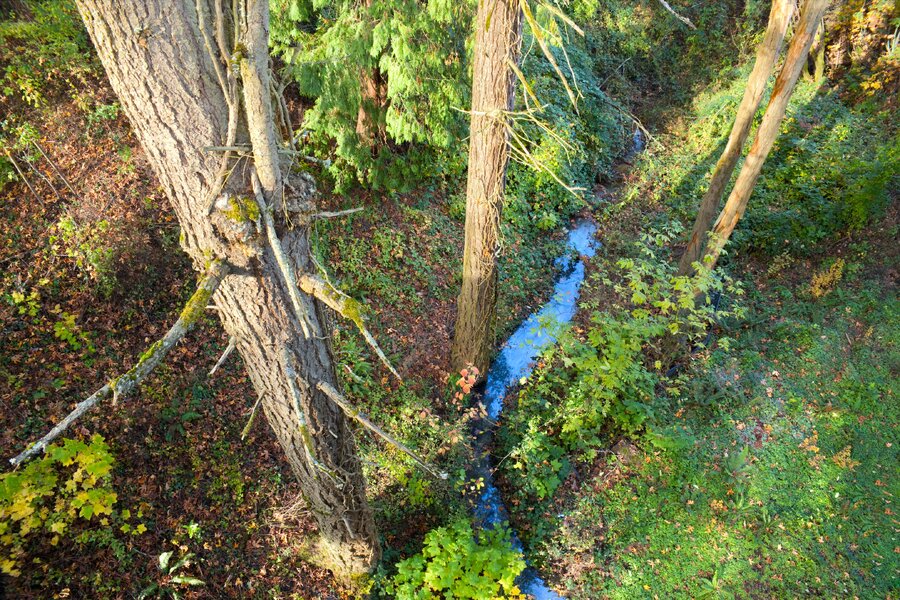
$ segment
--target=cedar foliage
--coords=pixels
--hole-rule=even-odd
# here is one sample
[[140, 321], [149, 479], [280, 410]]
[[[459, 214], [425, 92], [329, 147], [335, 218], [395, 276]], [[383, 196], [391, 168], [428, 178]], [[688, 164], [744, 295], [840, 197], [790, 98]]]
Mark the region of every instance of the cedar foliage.
[[[368, 4], [340, 0], [273, 0], [270, 41], [275, 55], [285, 61], [284, 75], [298, 85], [301, 94], [315, 101], [306, 113], [302, 125], [308, 135], [303, 137], [310, 148], [321, 151], [333, 144], [336, 158], [330, 170], [340, 190], [357, 181], [379, 190], [404, 187], [423, 174], [462, 170], [459, 158], [451, 155], [465, 131], [466, 119], [463, 112], [469, 103], [466, 49], [473, 9], [472, 3], [446, 0], [374, 0]], [[362, 98], [360, 76], [363, 72], [373, 73], [376, 69], [382, 74], [385, 92], [384, 106], [370, 108], [369, 119], [385, 128], [387, 143], [373, 150], [360, 143], [355, 127]]]

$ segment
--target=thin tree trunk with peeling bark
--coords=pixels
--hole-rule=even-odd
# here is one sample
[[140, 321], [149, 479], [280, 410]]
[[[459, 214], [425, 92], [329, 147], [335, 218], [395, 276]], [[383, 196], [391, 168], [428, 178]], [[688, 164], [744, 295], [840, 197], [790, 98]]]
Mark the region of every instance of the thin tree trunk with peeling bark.
[[[300, 292], [300, 306], [293, 306], [282, 270], [264, 232], [252, 222], [210, 209], [209, 196], [220, 195], [225, 207], [252, 203], [251, 175], [257, 173], [266, 202], [275, 207], [274, 218], [284, 255], [295, 273], [305, 273], [310, 267], [308, 228], [288, 228], [285, 215], [300, 203], [308, 212], [314, 191], [310, 182], [283, 171], [277, 154], [268, 72], [268, 7], [264, 0], [241, 0], [239, 13], [246, 22], [245, 36], [236, 39], [231, 7], [211, 0], [184, 3], [77, 0], [78, 6], [111, 83], [175, 211], [182, 230], [182, 246], [200, 270], [212, 259], [225, 259], [232, 268], [213, 295], [224, 329], [234, 338], [268, 420], [300, 484], [307, 503], [318, 522], [326, 558], [338, 578], [349, 581], [370, 571], [379, 560], [379, 548], [372, 514], [367, 504], [363, 476], [347, 417], [316, 385], [337, 385], [322, 304]], [[204, 151], [206, 147], [252, 143], [254, 161], [232, 161], [230, 174], [222, 180], [221, 155]], [[226, 80], [235, 61], [241, 68], [244, 102], [228, 96]], [[234, 140], [229, 140], [230, 108], [242, 108]], [[304, 336], [301, 320], [305, 318], [318, 335]]]
[[806, 0], [802, 8], [800, 18], [789, 47], [784, 64], [776, 80], [771, 97], [755, 139], [728, 199], [712, 229], [706, 254], [710, 259], [710, 268], [714, 265], [738, 222], [743, 215], [764, 163], [777, 137], [789, 101], [806, 61], [817, 30], [830, 0]]
[[751, 73], [726, 146], [716, 165], [708, 188], [702, 200], [691, 235], [679, 263], [679, 274], [691, 274], [693, 264], [701, 259], [701, 252], [707, 241], [708, 234], [718, 211], [727, 185], [731, 178], [748, 136], [768, 81], [782, 47], [785, 35], [795, 9], [796, 0], [773, 0], [766, 32], [757, 52], [755, 63]]
[[521, 44], [521, 12], [518, 0], [480, 0], [477, 13], [473, 68], [473, 83], [466, 199], [465, 239], [462, 288], [458, 299], [456, 324], [451, 353], [451, 367], [457, 371], [469, 365], [475, 365], [482, 374], [486, 372], [493, 344], [497, 289], [497, 256], [500, 249], [500, 220], [508, 160], [508, 134], [505, 114], [513, 109], [516, 77], [511, 65], [517, 63]]

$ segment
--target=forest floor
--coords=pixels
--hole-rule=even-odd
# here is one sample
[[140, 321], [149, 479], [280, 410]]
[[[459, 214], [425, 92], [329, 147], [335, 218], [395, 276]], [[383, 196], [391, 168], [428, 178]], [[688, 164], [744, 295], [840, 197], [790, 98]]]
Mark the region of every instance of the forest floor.
[[[0, 299], [0, 444], [8, 458], [22, 450], [104, 382], [126, 370], [169, 327], [194, 288], [195, 275], [178, 245], [178, 226], [141, 149], [104, 80], [91, 82], [89, 108], [62, 95], [39, 109], [17, 107], [29, 143], [18, 160], [35, 193], [20, 181], [2, 186], [0, 224]], [[228, 342], [211, 311], [135, 394], [89, 412], [66, 435], [84, 439], [99, 432], [109, 444], [116, 462], [112, 483], [117, 499], [114, 515], [74, 529], [55, 543], [34, 535], [19, 577], [0, 576], [9, 598], [125, 597], [166, 578], [157, 571], [157, 556], [166, 551], [197, 556], [189, 574], [207, 583], [186, 597], [342, 597], [329, 574], [308, 561], [314, 525], [263, 417], [256, 420], [246, 439], [240, 439], [256, 397], [235, 353], [213, 377], [207, 375]], [[368, 306], [370, 328], [404, 378], [402, 385], [393, 380], [351, 327], [337, 321], [334, 342], [346, 391], [374, 420], [431, 459], [461, 467], [467, 451], [467, 419], [458, 402], [446, 360], [462, 254], [463, 222], [440, 193], [423, 191], [407, 195], [366, 194], [349, 199], [322, 194], [320, 206], [331, 209], [362, 205], [365, 210], [344, 220], [324, 223], [314, 233], [314, 251], [336, 284]], [[400, 454], [359, 432], [358, 439], [388, 559], [414, 551], [427, 531], [447, 518], [447, 497], [463, 508], [451, 485], [433, 491], [434, 483]], [[549, 294], [560, 237], [505, 227], [498, 336], [503, 336]], [[130, 533], [123, 532], [122, 510], [138, 516]]]
[[[636, 431], [629, 437], [602, 427], [595, 453], [563, 452], [526, 478], [505, 459], [499, 476], [529, 559], [570, 598], [779, 597], [897, 597], [898, 570], [898, 415], [897, 191], [875, 226], [838, 234], [831, 207], [851, 196], [847, 182], [892, 155], [887, 150], [896, 136], [897, 114], [856, 106], [810, 84], [802, 85], [725, 268], [744, 285], [747, 317], [717, 325], [714, 338], [732, 341], [698, 353], [686, 368], [678, 398], [661, 393], [653, 406], [658, 425], [684, 430], [688, 443], [664, 449]], [[195, 274], [178, 246], [178, 226], [154, 175], [94, 58], [80, 57], [88, 63], [60, 73], [31, 105], [0, 97], [0, 113], [17, 116], [3, 127], [35, 192], [18, 181], [0, 186], [0, 446], [12, 457], [106, 381], [129, 367], [171, 324], [194, 288]], [[179, 589], [189, 598], [347, 598], [310, 556], [315, 526], [263, 417], [241, 438], [256, 398], [236, 354], [213, 376], [207, 375], [228, 342], [212, 311], [135, 394], [86, 414], [67, 434], [82, 439], [101, 433], [116, 459], [111, 485], [117, 496], [113, 514], [76, 525], [59, 539], [31, 536], [18, 578], [0, 575], [0, 598], [126, 598], [154, 583], [173, 585], [157, 566], [162, 552], [197, 556], [186, 574], [204, 580], [204, 587]], [[419, 551], [424, 533], [466, 511], [457, 485], [469, 455], [469, 418], [446, 362], [462, 253], [462, 217], [446, 191], [435, 188], [400, 194], [321, 195], [322, 208], [366, 207], [348, 219], [320, 223], [313, 233], [313, 251], [334, 282], [368, 307], [372, 331], [405, 380], [396, 383], [351, 328], [336, 320], [334, 344], [345, 391], [375, 421], [454, 475], [450, 484], [435, 482], [399, 453], [359, 430], [357, 437], [385, 553], [381, 577], [401, 558]], [[618, 168], [621, 180], [597, 189], [600, 202], [582, 215], [599, 221], [602, 250], [588, 265], [589, 274], [609, 273], [643, 230], [689, 221], [746, 76], [739, 69], [695, 103], [666, 112], [649, 152]], [[561, 235], [507, 222], [503, 231], [498, 342], [550, 293]], [[536, 387], [525, 386], [503, 414], [500, 444], [514, 445], [523, 434], [515, 426], [533, 417], [543, 433], [555, 432], [534, 403]], [[588, 280], [582, 300], [601, 308], [606, 297]], [[590, 331], [592, 308], [577, 317], [575, 331]], [[670, 261], [679, 248], [669, 244], [663, 258]], [[536, 498], [534, 484], [552, 491]]]

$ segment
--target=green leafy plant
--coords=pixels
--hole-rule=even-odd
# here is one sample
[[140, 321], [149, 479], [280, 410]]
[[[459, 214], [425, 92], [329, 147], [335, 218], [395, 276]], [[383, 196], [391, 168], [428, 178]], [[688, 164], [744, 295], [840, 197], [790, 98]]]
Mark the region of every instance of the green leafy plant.
[[[466, 42], [473, 4], [440, 0], [375, 0], [363, 3], [340, 0], [276, 0], [271, 3], [273, 19], [270, 41], [274, 52], [286, 62], [286, 76], [297, 82], [302, 93], [315, 98], [315, 105], [305, 113], [303, 143], [318, 153], [328, 153], [333, 146], [336, 159], [329, 168], [340, 190], [358, 180], [376, 188], [397, 189], [422, 178], [422, 174], [461, 170], [462, 165], [457, 155], [458, 142], [465, 133], [466, 115], [453, 107], [468, 107], [466, 77]], [[370, 126], [373, 143], [366, 143], [356, 132], [361, 109]], [[363, 77], [370, 77], [376, 99], [363, 95]]]
[[89, 78], [95, 71], [97, 67], [91, 56], [89, 40], [76, 7], [70, 2], [58, 0], [26, 1], [31, 14], [29, 18], [20, 18], [0, 21], [0, 65], [4, 65], [0, 73], [0, 96], [16, 98], [35, 107], [45, 105], [50, 94], [61, 89], [67, 89], [73, 93], [86, 86]]
[[[508, 418], [512, 437], [506, 469], [516, 471], [527, 493], [541, 500], [552, 496], [571, 466], [570, 455], [590, 462], [604, 443], [606, 432], [622, 432], [634, 436], [642, 435], [650, 443], [662, 449], [674, 449], [688, 442], [685, 432], [659, 427], [656, 422], [660, 388], [673, 397], [682, 393], [680, 380], [666, 378], [672, 355], [665, 349], [674, 336], [685, 336], [692, 343], [702, 345], [707, 330], [719, 319], [743, 316], [744, 310], [735, 304], [717, 309], [706, 301], [710, 294], [724, 291], [737, 298], [743, 291], [726, 275], [703, 270], [693, 278], [677, 275], [664, 250], [681, 231], [677, 223], [643, 233], [632, 256], [619, 259], [607, 271], [598, 273], [586, 294], [605, 297], [603, 310], [593, 309], [590, 301], [583, 306], [590, 310], [590, 325], [580, 336], [570, 329], [562, 332], [558, 346], [547, 352], [540, 367], [519, 395], [519, 410]], [[720, 338], [718, 344], [727, 346], [728, 339]]]
[[20, 560], [30, 539], [40, 533], [48, 535], [50, 545], [56, 545], [62, 537], [68, 535], [77, 520], [90, 521], [97, 516], [103, 523], [112, 512], [118, 496], [110, 486], [111, 473], [115, 460], [102, 436], [94, 435], [89, 443], [68, 439], [61, 443], [48, 446], [44, 458], [34, 460], [18, 471], [0, 475], [0, 572], [16, 576], [20, 574]]
[[51, 247], [57, 252], [72, 259], [79, 270], [84, 274], [85, 278], [95, 282], [99, 291], [107, 297], [111, 294], [117, 282], [115, 270], [116, 251], [109, 241], [108, 236], [111, 226], [108, 220], [103, 219], [90, 223], [79, 223], [69, 215], [65, 215], [54, 225], [55, 233], [50, 236]]
[[525, 567], [521, 554], [511, 547], [508, 530], [500, 528], [475, 533], [467, 519], [458, 519], [448, 526], [435, 529], [426, 535], [421, 553], [398, 563], [398, 572], [385, 588], [394, 597], [420, 600], [443, 598], [471, 599], [476, 600], [507, 598], [525, 598], [515, 584], [515, 579]]
[[145, 600], [149, 598], [164, 598], [168, 597], [174, 600], [180, 600], [184, 590], [193, 587], [204, 586], [205, 582], [195, 577], [185, 574], [184, 571], [193, 564], [195, 557], [194, 553], [186, 553], [173, 564], [172, 559], [175, 551], [168, 551], [160, 554], [158, 558], [158, 567], [161, 578], [144, 588], [138, 595], [138, 600]]
[[75, 322], [75, 315], [60, 310], [58, 305], [54, 311], [59, 315], [59, 320], [54, 325], [54, 336], [59, 339], [67, 343], [72, 350], [78, 351], [85, 347], [87, 352], [91, 353], [95, 352], [95, 348], [90, 339]]

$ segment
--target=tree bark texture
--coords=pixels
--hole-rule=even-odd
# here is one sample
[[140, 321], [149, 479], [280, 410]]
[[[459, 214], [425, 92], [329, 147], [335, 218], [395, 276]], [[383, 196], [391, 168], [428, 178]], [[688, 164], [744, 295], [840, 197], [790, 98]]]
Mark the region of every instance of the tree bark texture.
[[806, 63], [809, 51], [829, 0], [806, 0], [801, 10], [800, 19], [788, 49], [784, 64], [776, 79], [771, 97], [755, 139], [727, 201], [713, 227], [706, 253], [712, 259], [710, 266], [714, 265], [739, 220], [743, 215], [764, 163], [777, 137], [789, 101], [798, 79]]
[[505, 187], [508, 153], [507, 113], [513, 109], [516, 77], [510, 63], [517, 64], [521, 45], [521, 12], [518, 0], [480, 0], [477, 12], [473, 67], [473, 81], [466, 200], [465, 238], [462, 287], [458, 300], [456, 325], [451, 353], [451, 367], [457, 371], [469, 365], [475, 365], [482, 374], [486, 372], [492, 349], [497, 291], [497, 257], [500, 250], [500, 218]]
[[701, 252], [706, 244], [709, 232], [717, 213], [725, 191], [740, 157], [767, 84], [781, 50], [786, 33], [795, 9], [796, 0], [773, 0], [766, 31], [758, 50], [754, 66], [748, 79], [743, 98], [738, 108], [734, 123], [725, 148], [717, 163], [708, 188], [702, 200], [691, 235], [679, 263], [679, 274], [686, 275], [692, 272], [692, 264], [701, 259]]
[[[182, 246], [199, 269], [215, 257], [227, 260], [233, 267], [213, 296], [225, 331], [237, 339], [237, 346], [271, 426], [301, 484], [304, 495], [319, 524], [323, 544], [336, 576], [346, 581], [370, 571], [380, 557], [372, 513], [367, 505], [362, 471], [347, 417], [316, 387], [320, 381], [337, 386], [322, 305], [301, 293], [307, 318], [320, 335], [304, 336], [270, 245], [252, 223], [236, 223], [210, 210], [209, 196], [219, 193], [232, 199], [251, 197], [250, 170], [255, 168], [270, 205], [283, 207], [275, 213], [284, 251], [297, 274], [309, 268], [308, 229], [286, 227], [283, 178], [291, 177], [279, 166], [269, 90], [267, 41], [268, 9], [264, 0], [239, 1], [237, 6], [248, 31], [234, 40], [231, 5], [222, 6], [215, 0], [191, 2], [78, 0], [79, 9], [112, 85], [174, 209], [182, 229]], [[256, 165], [246, 158], [232, 161], [224, 186], [218, 176], [222, 154], [203, 151], [207, 147], [226, 144], [230, 102], [221, 83], [234, 61], [240, 61], [246, 102], [234, 142], [252, 143]], [[307, 205], [315, 190], [307, 179], [298, 178], [294, 185]], [[217, 36], [215, 16], [225, 16], [227, 34]], [[292, 389], [298, 389], [302, 415], [298, 415]], [[235, 54], [223, 58], [217, 46]]]

